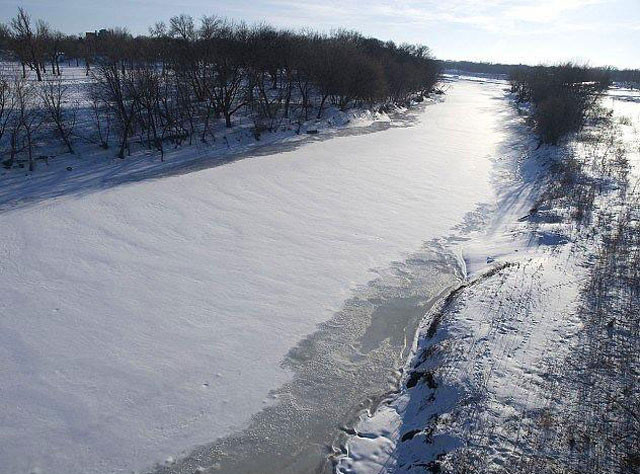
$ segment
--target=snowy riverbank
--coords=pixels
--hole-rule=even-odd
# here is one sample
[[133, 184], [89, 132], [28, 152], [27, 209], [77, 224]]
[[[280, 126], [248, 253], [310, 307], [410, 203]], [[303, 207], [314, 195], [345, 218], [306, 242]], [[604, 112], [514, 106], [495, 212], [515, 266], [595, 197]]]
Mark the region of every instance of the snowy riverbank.
[[[385, 400], [374, 413], [363, 412], [338, 461], [340, 473], [479, 472], [532, 472], [556, 466], [587, 465], [613, 468], [618, 463], [635, 462], [627, 456], [634, 442], [631, 437], [621, 444], [619, 432], [629, 432], [616, 397], [624, 393], [626, 405], [636, 403], [628, 391], [637, 357], [627, 357], [634, 343], [633, 289], [637, 282], [626, 262], [635, 258], [634, 220], [637, 215], [637, 166], [640, 104], [636, 97], [614, 90], [603, 102], [614, 111], [610, 120], [593, 125], [565, 147], [536, 149], [525, 127], [513, 142], [512, 158], [497, 176], [502, 192], [490, 220], [471, 240], [452, 244], [450, 250], [460, 246], [470, 269], [465, 283], [437, 307], [427, 313], [417, 339], [413, 357], [407, 363], [401, 391]], [[603, 386], [597, 394], [582, 385], [588, 379], [591, 386]], [[615, 368], [625, 356], [621, 375]], [[596, 289], [604, 285], [607, 289], [600, 297]]]

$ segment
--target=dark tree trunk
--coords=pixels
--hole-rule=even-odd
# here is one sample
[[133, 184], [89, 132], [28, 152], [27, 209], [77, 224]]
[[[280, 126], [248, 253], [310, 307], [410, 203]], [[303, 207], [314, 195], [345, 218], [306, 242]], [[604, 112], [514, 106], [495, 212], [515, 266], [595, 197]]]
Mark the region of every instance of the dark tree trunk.
[[328, 96], [326, 94], [322, 99], [320, 104], [319, 109], [317, 116], [317, 117], [319, 120], [322, 116], [323, 108], [326, 100]]

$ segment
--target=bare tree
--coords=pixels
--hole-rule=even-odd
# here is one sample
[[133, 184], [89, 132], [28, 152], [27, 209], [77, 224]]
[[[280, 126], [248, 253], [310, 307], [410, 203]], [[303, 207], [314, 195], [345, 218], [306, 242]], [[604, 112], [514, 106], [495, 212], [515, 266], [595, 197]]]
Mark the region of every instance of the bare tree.
[[12, 37], [11, 30], [5, 23], [0, 23], [0, 55], [2, 51], [7, 51], [11, 48]]
[[59, 137], [65, 145], [70, 153], [74, 153], [71, 138], [75, 128], [77, 119], [77, 114], [79, 105], [77, 100], [71, 100], [69, 89], [70, 86], [57, 79], [46, 83], [41, 90], [41, 97], [46, 117], [50, 121]]
[[40, 42], [33, 31], [31, 23], [31, 19], [27, 12], [22, 7], [18, 7], [18, 15], [11, 20], [11, 25], [15, 39], [18, 55], [23, 63], [29, 65], [36, 73], [38, 82], [42, 80], [41, 67], [42, 62], [40, 46]]
[[180, 38], [185, 41], [194, 41], [196, 38], [195, 24], [193, 19], [190, 15], [180, 14], [182, 15], [175, 16], [170, 19], [169, 35]]
[[287, 69], [289, 57], [287, 47], [288, 38], [275, 29], [266, 25], [259, 25], [249, 32], [249, 43], [247, 63], [247, 80], [249, 97], [248, 97], [257, 119], [262, 119], [266, 123], [265, 128], [272, 130], [277, 127], [280, 122], [288, 113], [292, 87], [292, 78]]
[[0, 77], [0, 144], [4, 136], [13, 117], [15, 108], [15, 95], [13, 90], [12, 90], [10, 81], [5, 77]]
[[26, 148], [28, 157], [29, 171], [34, 171], [35, 167], [35, 161], [33, 156], [36, 134], [43, 122], [42, 111], [38, 102], [38, 96], [35, 86], [23, 79], [17, 77], [13, 84], [13, 88], [15, 96], [16, 112], [16, 116], [15, 141], [21, 132], [24, 136], [25, 142], [23, 149]]
[[64, 40], [64, 35], [60, 32], [51, 30], [48, 24], [39, 21], [39, 37], [43, 44], [43, 50], [51, 66], [51, 74], [60, 76], [60, 68], [59, 61], [63, 51], [61, 50]]
[[149, 28], [149, 32], [150, 36], [153, 41], [154, 56], [161, 61], [162, 70], [162, 74], [165, 75], [167, 71], [167, 67], [170, 60], [170, 54], [171, 46], [169, 32], [168, 28], [164, 22], [156, 22], [153, 26]]
[[215, 54], [212, 61], [213, 67], [213, 75], [209, 77], [211, 84], [209, 92], [213, 97], [217, 110], [224, 115], [226, 128], [232, 127], [231, 117], [234, 113], [247, 104], [247, 92], [245, 88], [245, 59], [248, 29], [243, 25], [236, 25], [228, 23], [219, 28], [219, 32], [214, 39], [210, 40], [212, 44], [210, 50]]
[[92, 88], [90, 95], [90, 104], [91, 120], [94, 128], [94, 132], [86, 138], [90, 141], [96, 142], [104, 149], [108, 149], [112, 122], [112, 116], [111, 111], [102, 99], [96, 88]]
[[149, 148], [154, 148], [160, 152], [162, 161], [164, 158], [164, 144], [165, 138], [172, 126], [171, 103], [162, 98], [168, 96], [167, 83], [163, 79], [162, 72], [158, 71], [154, 64], [141, 64], [131, 72], [131, 91], [132, 99], [136, 106], [137, 119], [140, 125], [140, 130], [146, 137], [146, 143]]
[[118, 155], [119, 158], [123, 159], [125, 150], [129, 150], [129, 138], [134, 133], [135, 113], [137, 105], [135, 96], [131, 94], [131, 89], [129, 83], [129, 77], [127, 72], [123, 73], [117, 62], [113, 61], [104, 61], [96, 68], [94, 68], [93, 77], [96, 82], [96, 92], [100, 98], [112, 111], [117, 123], [120, 136], [120, 145]]

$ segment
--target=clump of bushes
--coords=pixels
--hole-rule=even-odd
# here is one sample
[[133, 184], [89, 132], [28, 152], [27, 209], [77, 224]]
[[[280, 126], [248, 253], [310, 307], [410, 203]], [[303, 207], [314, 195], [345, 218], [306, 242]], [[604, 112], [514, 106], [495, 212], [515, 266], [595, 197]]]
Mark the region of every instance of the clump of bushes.
[[578, 132], [584, 125], [589, 112], [593, 109], [602, 93], [607, 90], [611, 83], [609, 71], [605, 69], [595, 69], [568, 63], [557, 66], [539, 66], [532, 68], [523, 68], [514, 70], [510, 75], [511, 89], [516, 95], [518, 102], [530, 102], [533, 106], [532, 120], [541, 143], [556, 145], [567, 134]]

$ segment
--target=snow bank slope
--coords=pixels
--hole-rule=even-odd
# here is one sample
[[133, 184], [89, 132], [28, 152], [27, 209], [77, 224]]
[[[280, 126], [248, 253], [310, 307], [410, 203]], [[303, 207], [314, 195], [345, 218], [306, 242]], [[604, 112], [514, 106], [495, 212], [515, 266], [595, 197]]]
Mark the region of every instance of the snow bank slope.
[[498, 129], [505, 104], [499, 86], [458, 82], [445, 102], [426, 107], [416, 126], [311, 144], [298, 150], [239, 162], [191, 174], [123, 186], [77, 198], [62, 199], [0, 214], [0, 285], [5, 292], [0, 302], [0, 457], [7, 472], [26, 472], [36, 468], [55, 473], [105, 473], [144, 467], [180, 451], [239, 429], [261, 408], [268, 391], [287, 381], [288, 374], [278, 366], [289, 348], [337, 310], [354, 286], [369, 281], [372, 268], [382, 266], [419, 246], [422, 241], [446, 233], [478, 201], [492, 199], [489, 178], [490, 158], [502, 136]]
[[613, 472], [637, 451], [627, 413], [634, 400], [627, 387], [634, 386], [636, 355], [637, 337], [629, 327], [637, 327], [633, 284], [634, 254], [638, 205], [634, 193], [637, 183], [639, 102], [627, 95], [621, 100], [614, 90], [604, 102], [613, 108], [613, 120], [596, 122], [562, 147], [536, 147], [527, 128], [513, 137], [514, 157], [507, 161], [516, 165], [512, 178], [501, 166], [496, 167], [503, 190], [486, 229], [461, 244], [470, 279], [425, 318], [418, 336], [416, 354], [407, 365], [402, 392], [383, 402], [374, 414], [362, 413], [337, 467], [341, 474], [385, 473], [462, 472]]

